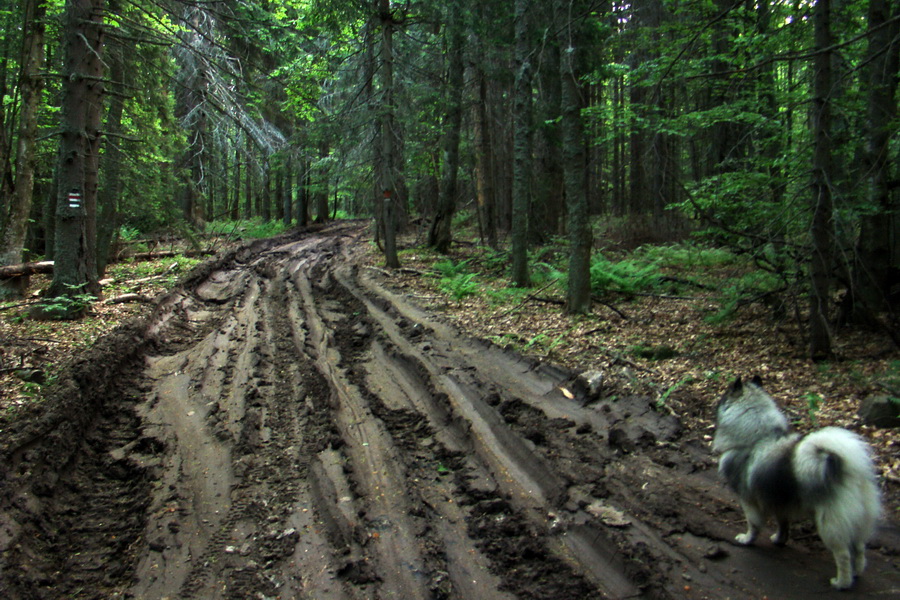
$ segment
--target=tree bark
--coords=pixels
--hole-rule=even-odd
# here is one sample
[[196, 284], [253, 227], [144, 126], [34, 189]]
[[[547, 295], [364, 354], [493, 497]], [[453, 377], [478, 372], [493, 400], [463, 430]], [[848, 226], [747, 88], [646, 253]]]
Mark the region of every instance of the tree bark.
[[527, 256], [528, 246], [528, 219], [530, 203], [530, 176], [532, 168], [532, 93], [531, 84], [532, 78], [531, 49], [528, 38], [528, 14], [531, 4], [530, 0], [515, 0], [515, 72], [513, 122], [513, 198], [511, 239], [512, 243], [512, 267], [511, 278], [515, 286], [526, 287], [531, 285]]
[[[112, 140], [107, 136], [104, 151], [104, 164], [102, 185], [98, 193], [98, 207], [100, 222], [98, 229], [97, 258], [98, 278], [102, 278], [106, 268], [112, 243], [117, 235], [118, 225], [118, 209], [123, 186], [122, 179], [123, 164], [125, 157], [118, 140]], [[120, 93], [111, 95], [106, 121], [106, 131], [114, 136], [123, 132], [123, 120], [125, 100], [125, 94], [133, 79], [128, 68], [127, 60], [134, 57], [135, 42], [126, 39], [121, 46], [107, 53], [110, 70], [109, 77]], [[131, 67], [135, 66], [137, 62], [132, 62]]]
[[[96, 208], [101, 134], [100, 130], [104, 91], [104, 65], [102, 56], [104, 37], [103, 18], [104, 0], [67, 0], [64, 36], [65, 50], [60, 148], [58, 173], [59, 185], [57, 197], [54, 277], [48, 292], [49, 297], [69, 297], [85, 293], [100, 295], [96, 263]], [[77, 317], [77, 314], [58, 314], [59, 317]]]
[[569, 244], [569, 277], [567, 293], [567, 313], [582, 314], [590, 312], [591, 304], [590, 264], [592, 239], [586, 190], [586, 161], [584, 127], [581, 112], [585, 104], [585, 90], [580, 80], [583, 70], [583, 29], [585, 25], [582, 2], [561, 0], [559, 7], [564, 26], [560, 28], [558, 39], [561, 54], [560, 69], [561, 75], [562, 147]]
[[[46, 6], [44, 0], [24, 0], [23, 5], [23, 45], [20, 71], [19, 91], [22, 99], [17, 145], [15, 189], [3, 224], [2, 238], [0, 238], [0, 265], [18, 264], [22, 261], [24, 244], [33, 197], [35, 165], [35, 151], [38, 111], [40, 107], [44, 81], [41, 72], [44, 61], [44, 42]], [[24, 291], [15, 285], [0, 287], [0, 297], [7, 295], [18, 296]]]
[[382, 210], [382, 219], [384, 230], [384, 243], [385, 263], [388, 268], [399, 268], [400, 264], [396, 245], [396, 235], [397, 221], [394, 206], [397, 184], [396, 177], [397, 159], [394, 134], [393, 130], [396, 125], [394, 111], [393, 38], [394, 21], [389, 0], [379, 0], [379, 14], [382, 25], [381, 65], [382, 73], [382, 125], [381, 132], [382, 154], [381, 185], [383, 193], [380, 199]]
[[452, 241], [452, 220], [456, 210], [457, 181], [460, 159], [459, 149], [462, 124], [462, 95], [464, 80], [463, 48], [464, 44], [464, 27], [460, 2], [453, 2], [448, 5], [448, 22], [449, 50], [450, 54], [448, 102], [446, 117], [447, 129], [445, 133], [441, 185], [438, 208], [429, 233], [428, 245], [440, 252], [445, 253], [449, 251]]
[[829, 98], [832, 91], [831, 64], [832, 52], [828, 50], [832, 44], [830, 24], [830, 0], [817, 0], [814, 12], [814, 36], [817, 53], [814, 59], [813, 102], [813, 130], [814, 146], [812, 182], [812, 223], [811, 227], [812, 253], [810, 264], [810, 300], [809, 355], [814, 361], [829, 358], [832, 351], [828, 310], [831, 286], [833, 201], [830, 183], [832, 172], [832, 155], [830, 130], [831, 104]]
[[892, 239], [897, 238], [897, 221], [894, 217], [898, 208], [896, 199], [890, 188], [891, 175], [890, 142], [897, 116], [896, 94], [898, 82], [897, 72], [900, 65], [900, 45], [896, 40], [900, 27], [900, 23], [886, 25], [891, 17], [898, 17], [898, 3], [881, 0], [869, 0], [868, 27], [872, 31], [867, 52], [868, 90], [866, 124], [865, 171], [867, 175], [867, 189], [868, 213], [862, 217], [852, 280], [850, 313], [844, 317], [859, 321], [871, 321], [874, 313], [891, 309], [889, 297], [892, 276], [900, 267], [894, 260]]

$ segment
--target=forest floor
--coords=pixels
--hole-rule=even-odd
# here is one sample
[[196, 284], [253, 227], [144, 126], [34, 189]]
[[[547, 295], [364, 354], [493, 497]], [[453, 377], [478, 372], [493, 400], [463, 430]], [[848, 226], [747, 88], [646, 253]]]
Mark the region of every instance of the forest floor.
[[[486, 292], [451, 300], [437, 289], [432, 256], [409, 247], [399, 273], [381, 269], [364, 224], [340, 223], [243, 245], [205, 262], [154, 301], [132, 305], [97, 305], [86, 322], [40, 330], [9, 307], [0, 321], [3, 344], [0, 413], [0, 585], [4, 598], [308, 598], [316, 600], [386, 598], [829, 598], [834, 563], [809, 524], [798, 524], [788, 547], [774, 548], [767, 540], [747, 549], [731, 543], [744, 524], [736, 501], [718, 479], [710, 447], [713, 405], [733, 376], [759, 374], [800, 430], [834, 423], [859, 431], [874, 447], [885, 498], [885, 519], [869, 550], [869, 568], [854, 590], [869, 597], [894, 597], [900, 589], [898, 432], [861, 425], [855, 411], [860, 400], [896, 378], [900, 354], [874, 333], [836, 332], [839, 360], [816, 366], [803, 359], [802, 336], [790, 320], [775, 322], [767, 311], [750, 305], [725, 324], [707, 324], [712, 298], [668, 294], [605, 298], [588, 317], [569, 318], [551, 294], [524, 295], [517, 304], [497, 306]], [[49, 372], [53, 385], [20, 381], [24, 370]], [[601, 393], [589, 393], [579, 374], [601, 373]], [[140, 293], [148, 297], [164, 281], [152, 279]], [[471, 248], [462, 247], [455, 260], [474, 259]]]

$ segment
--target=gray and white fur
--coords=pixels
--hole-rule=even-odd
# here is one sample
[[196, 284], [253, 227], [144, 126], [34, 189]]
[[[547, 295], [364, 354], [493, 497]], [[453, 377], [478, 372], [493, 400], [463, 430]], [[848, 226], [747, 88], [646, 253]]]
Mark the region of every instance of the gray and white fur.
[[843, 428], [827, 427], [804, 436], [790, 432], [788, 421], [762, 387], [758, 377], [747, 383], [737, 379], [719, 401], [713, 450], [720, 454], [719, 472], [738, 495], [748, 523], [748, 530], [734, 538], [741, 545], [752, 544], [769, 517], [775, 520], [778, 529], [771, 539], [774, 544], [786, 544], [791, 520], [813, 517], [821, 539], [834, 556], [838, 571], [830, 584], [836, 589], [848, 589], [866, 566], [865, 545], [874, 533], [881, 511], [880, 495], [869, 447], [858, 435]]

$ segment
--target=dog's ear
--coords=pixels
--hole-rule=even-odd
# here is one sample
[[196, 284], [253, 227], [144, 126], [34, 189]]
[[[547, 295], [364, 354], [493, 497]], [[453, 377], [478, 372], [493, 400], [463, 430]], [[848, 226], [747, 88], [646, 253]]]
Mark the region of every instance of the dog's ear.
[[729, 387], [729, 392], [733, 394], [740, 394], [743, 389], [743, 382], [741, 377], [739, 376], [732, 384], [730, 388]]
[[753, 375], [755, 376], [751, 379], [751, 383], [759, 387], [762, 387], [762, 380], [760, 376], [758, 375]]

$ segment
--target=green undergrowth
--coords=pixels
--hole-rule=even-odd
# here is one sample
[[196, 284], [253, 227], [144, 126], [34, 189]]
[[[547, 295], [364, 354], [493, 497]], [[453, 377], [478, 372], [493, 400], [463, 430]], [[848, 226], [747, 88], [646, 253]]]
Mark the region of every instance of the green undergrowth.
[[[602, 301], [620, 301], [642, 296], [695, 298], [704, 302], [705, 319], [712, 324], [727, 323], [743, 306], [760, 301], [772, 306], [778, 303], [779, 293], [784, 290], [784, 282], [773, 274], [755, 266], [748, 260], [722, 248], [708, 247], [692, 242], [676, 244], [642, 246], [631, 252], [596, 250], [591, 257], [590, 276], [592, 296]], [[529, 255], [529, 272], [533, 285], [526, 289], [513, 286], [509, 280], [510, 251], [477, 246], [462, 256], [450, 257], [434, 254], [430, 275], [436, 282], [436, 290], [457, 302], [470, 298], [481, 298], [494, 306], [515, 306], [532, 294], [563, 299], [568, 285], [568, 258], [564, 240], [554, 245], [542, 247]], [[417, 249], [415, 255], [428, 257], [430, 251]], [[710, 301], [716, 307], [709, 310]]]

